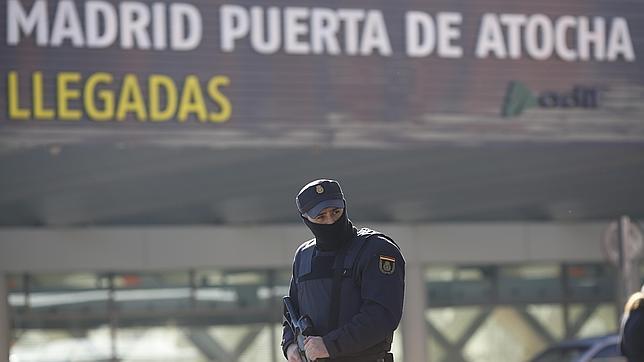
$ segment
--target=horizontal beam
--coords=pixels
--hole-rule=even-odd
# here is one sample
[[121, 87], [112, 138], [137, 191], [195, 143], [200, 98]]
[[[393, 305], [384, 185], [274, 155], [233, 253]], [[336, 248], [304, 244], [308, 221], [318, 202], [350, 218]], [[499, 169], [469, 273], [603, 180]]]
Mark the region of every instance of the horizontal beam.
[[[230, 308], [226, 309], [208, 308], [200, 308], [189, 310], [170, 310], [166, 309], [153, 311], [117, 311], [116, 314], [118, 327], [123, 328], [145, 326], [161, 326], [170, 324], [178, 326], [199, 326], [236, 325], [262, 323], [281, 324], [281, 308], [271, 308], [249, 307], [247, 308]], [[13, 329], [65, 329], [69, 328], [81, 330], [95, 328], [106, 324], [109, 319], [108, 311], [102, 312], [88, 312], [80, 310], [61, 312], [46, 311], [29, 311], [12, 313]]]
[[[286, 268], [290, 266], [295, 248], [312, 235], [303, 225], [263, 225], [213, 227], [204, 226], [178, 227], [50, 228], [0, 228], [0, 272], [10, 273], [31, 272], [115, 271], [123, 270], [132, 271], [186, 269], [205, 267], [228, 268]], [[400, 244], [408, 264], [451, 263], [498, 263], [599, 261], [603, 259], [600, 247], [601, 236], [608, 222], [588, 223], [472, 223], [400, 224], [369, 225], [393, 237]]]

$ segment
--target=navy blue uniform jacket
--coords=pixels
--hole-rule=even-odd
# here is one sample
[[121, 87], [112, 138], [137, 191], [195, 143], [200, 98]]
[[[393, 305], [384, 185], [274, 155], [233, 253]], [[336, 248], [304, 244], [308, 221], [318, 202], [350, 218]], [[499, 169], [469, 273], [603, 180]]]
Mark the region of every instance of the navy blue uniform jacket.
[[[344, 266], [349, 269], [341, 283], [339, 321], [337, 329], [329, 327], [333, 267], [336, 251], [325, 252], [315, 249], [315, 239], [303, 243], [296, 252], [293, 264], [293, 274], [290, 285], [289, 295], [299, 310], [300, 315], [307, 315], [312, 319], [315, 330], [315, 335], [322, 336], [331, 358], [368, 355], [389, 350], [393, 334], [401, 319], [403, 306], [405, 262], [399, 249], [389, 238], [376, 234], [366, 238], [352, 264]], [[293, 334], [286, 325], [283, 332], [282, 347], [285, 355], [287, 346], [293, 342]], [[359, 236], [355, 236], [351, 243], [360, 243]]]

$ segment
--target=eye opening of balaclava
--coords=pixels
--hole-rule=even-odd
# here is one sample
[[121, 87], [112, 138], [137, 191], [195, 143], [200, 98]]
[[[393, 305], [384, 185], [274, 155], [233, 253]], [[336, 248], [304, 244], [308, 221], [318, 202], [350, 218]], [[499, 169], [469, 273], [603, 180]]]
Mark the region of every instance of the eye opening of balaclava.
[[353, 226], [347, 215], [346, 205], [341, 216], [332, 224], [320, 224], [312, 222], [303, 215], [302, 218], [304, 222], [316, 238], [316, 247], [323, 251], [331, 251], [340, 249], [344, 245], [352, 238], [354, 233]]

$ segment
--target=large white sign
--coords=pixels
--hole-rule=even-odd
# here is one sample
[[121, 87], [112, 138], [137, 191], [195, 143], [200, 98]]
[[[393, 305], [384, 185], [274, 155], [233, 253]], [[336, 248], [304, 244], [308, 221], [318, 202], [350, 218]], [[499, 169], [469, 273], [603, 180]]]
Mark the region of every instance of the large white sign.
[[[364, 56], [377, 55], [386, 57], [395, 55], [389, 30], [393, 26], [403, 28], [404, 42], [399, 48], [409, 57], [463, 58], [465, 52], [462, 45], [464, 14], [457, 12], [439, 12], [434, 14], [410, 9], [396, 24], [387, 24], [381, 10], [348, 8], [295, 7], [220, 5], [218, 18], [204, 18], [197, 6], [185, 3], [155, 3], [124, 1], [116, 5], [106, 1], [90, 0], [79, 6], [71, 0], [57, 1], [53, 7], [44, 0], [37, 0], [29, 7], [19, 0], [9, 0], [6, 5], [7, 45], [20, 46], [25, 39], [34, 38], [38, 47], [57, 47], [67, 43], [74, 47], [101, 48], [117, 46], [123, 49], [136, 49], [191, 51], [202, 44], [204, 21], [217, 22], [219, 33], [219, 48], [224, 52], [234, 52], [239, 42], [247, 42], [258, 54], [329, 55]], [[537, 60], [545, 60], [556, 57], [565, 61], [635, 61], [636, 57], [627, 20], [623, 17], [615, 17], [564, 15], [553, 17], [542, 14], [486, 13], [480, 17], [475, 46], [471, 53], [477, 58], [518, 59], [526, 57]]]

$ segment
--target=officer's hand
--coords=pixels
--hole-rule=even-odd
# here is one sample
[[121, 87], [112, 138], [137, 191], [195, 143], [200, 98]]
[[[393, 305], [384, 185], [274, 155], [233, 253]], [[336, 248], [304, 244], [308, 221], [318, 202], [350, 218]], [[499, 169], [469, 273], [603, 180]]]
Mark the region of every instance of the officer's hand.
[[287, 354], [288, 362], [302, 362], [302, 360], [298, 352], [296, 343], [291, 343], [287, 348]]
[[313, 361], [317, 359], [330, 357], [325, 345], [323, 341], [322, 337], [316, 336], [308, 336], [305, 340], [304, 345], [307, 358]]

